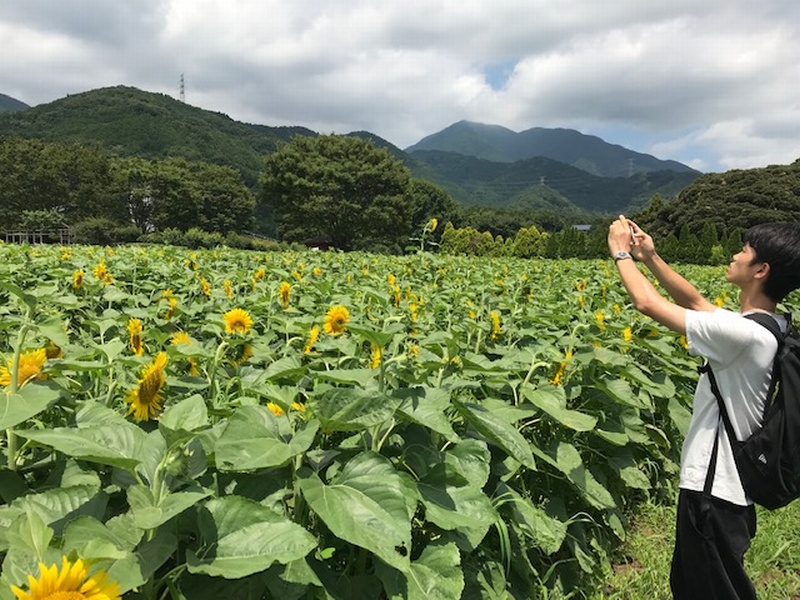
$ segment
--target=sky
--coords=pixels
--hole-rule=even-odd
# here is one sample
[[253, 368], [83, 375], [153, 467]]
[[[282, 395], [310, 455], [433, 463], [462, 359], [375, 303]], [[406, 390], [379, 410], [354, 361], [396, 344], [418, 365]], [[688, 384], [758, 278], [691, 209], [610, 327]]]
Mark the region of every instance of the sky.
[[62, 0], [6, 0], [0, 3], [0, 92], [33, 106], [96, 88], [125, 85], [178, 98], [183, 77], [185, 102], [245, 122], [272, 126], [299, 125], [323, 134], [367, 130], [404, 149], [462, 119], [506, 127], [517, 132], [536, 127], [574, 129], [658, 158], [676, 160], [706, 173], [791, 163], [800, 157], [800, 2], [789, 0]]

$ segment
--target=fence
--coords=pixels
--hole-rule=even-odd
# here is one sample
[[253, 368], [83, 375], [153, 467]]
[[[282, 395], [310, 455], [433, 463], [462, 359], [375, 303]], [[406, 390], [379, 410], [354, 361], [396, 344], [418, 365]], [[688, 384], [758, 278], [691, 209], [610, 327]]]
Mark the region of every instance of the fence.
[[21, 244], [25, 243], [30, 244], [35, 244], [58, 243], [63, 245], [72, 243], [72, 236], [69, 228], [60, 228], [55, 230], [21, 231], [5, 231], [5, 242], [10, 243]]

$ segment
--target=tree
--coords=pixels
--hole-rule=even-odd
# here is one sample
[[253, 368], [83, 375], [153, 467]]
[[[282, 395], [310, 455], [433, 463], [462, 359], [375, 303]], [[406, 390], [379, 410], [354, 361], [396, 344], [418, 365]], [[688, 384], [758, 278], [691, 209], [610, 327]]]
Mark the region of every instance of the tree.
[[262, 200], [272, 208], [278, 234], [284, 241], [301, 242], [322, 237], [335, 248], [344, 250], [373, 248], [379, 246], [401, 250], [412, 230], [412, 220], [416, 206], [412, 200], [410, 172], [386, 151], [375, 147], [371, 142], [355, 137], [328, 135], [316, 137], [297, 137], [267, 157], [261, 178]]

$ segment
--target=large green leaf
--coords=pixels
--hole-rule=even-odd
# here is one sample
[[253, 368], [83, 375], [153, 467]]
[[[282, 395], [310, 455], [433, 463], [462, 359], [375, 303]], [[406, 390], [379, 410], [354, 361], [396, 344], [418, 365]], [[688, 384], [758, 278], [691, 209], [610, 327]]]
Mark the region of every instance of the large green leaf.
[[195, 394], [167, 408], [159, 418], [159, 426], [163, 427], [175, 432], [192, 432], [209, 426], [208, 412], [204, 398], [200, 394]]
[[202, 547], [196, 552], [187, 551], [187, 563], [190, 573], [201, 573], [228, 579], [236, 579], [266, 570], [275, 562], [286, 564], [304, 557], [317, 546], [313, 536], [301, 527], [257, 502], [238, 496], [227, 496], [209, 501], [201, 511], [199, 524], [202, 537]]
[[644, 490], [649, 490], [651, 487], [650, 482], [646, 475], [641, 471], [631, 453], [629, 452], [617, 453], [607, 458], [609, 464], [618, 474], [628, 487]]
[[532, 469], [537, 468], [528, 442], [513, 425], [495, 416], [492, 412], [477, 404], [455, 402], [456, 407], [465, 420], [492, 443], [497, 446], [520, 463]]
[[95, 427], [79, 428], [58, 428], [50, 430], [32, 431], [17, 431], [18, 435], [51, 447], [71, 457], [120, 468], [131, 471], [140, 461], [142, 448], [147, 439], [147, 435], [142, 429], [126, 422], [112, 425], [99, 425]]
[[129, 555], [133, 548], [125, 538], [118, 537], [96, 518], [88, 516], [83, 516], [72, 521], [66, 526], [63, 536], [63, 549], [66, 554], [74, 550], [80, 557], [91, 561], [104, 560], [116, 560], [124, 558]]
[[210, 495], [211, 491], [185, 491], [170, 493], [156, 502], [150, 489], [142, 485], [134, 485], [127, 490], [127, 496], [136, 527], [143, 529], [154, 529]]
[[230, 417], [224, 430], [215, 445], [216, 462], [219, 469], [230, 471], [245, 471], [279, 466], [285, 464], [294, 457], [306, 451], [314, 441], [319, 425], [318, 421], [314, 420], [299, 424], [296, 432], [292, 432], [288, 419], [275, 416], [268, 408], [261, 406], [245, 406], [240, 408]]
[[522, 395], [533, 404], [561, 424], [573, 430], [582, 432], [592, 430], [597, 423], [597, 419], [590, 415], [566, 408], [566, 397], [563, 388], [550, 385], [545, 385], [535, 389], [525, 388]]
[[34, 512], [46, 524], [52, 527], [58, 536], [67, 522], [82, 515], [88, 515], [100, 518], [104, 513], [107, 503], [107, 496], [94, 485], [77, 485], [75, 486], [54, 488], [37, 494], [30, 494], [19, 498], [12, 502], [11, 508], [25, 513]]
[[541, 551], [548, 555], [552, 555], [560, 549], [566, 537], [568, 524], [550, 516], [542, 509], [505, 484], [499, 484], [497, 494], [505, 503], [509, 505], [514, 522], [522, 533], [529, 537]]
[[459, 438], [453, 429], [451, 421], [446, 412], [452, 408], [449, 392], [440, 388], [417, 387], [401, 388], [391, 394], [404, 400], [397, 409], [399, 413], [409, 420], [429, 428], [444, 436], [449, 441], [455, 441]]
[[375, 391], [368, 391], [355, 388], [332, 388], [316, 396], [312, 396], [309, 405], [320, 422], [322, 429], [328, 431], [360, 431], [389, 421], [394, 415], [395, 411], [403, 400]]
[[649, 402], [643, 401], [640, 396], [634, 393], [628, 381], [624, 379], [610, 379], [596, 383], [596, 387], [604, 392], [618, 403], [636, 408], [652, 408]]
[[617, 504], [606, 488], [600, 484], [588, 468], [584, 464], [579, 452], [573, 445], [565, 442], [556, 442], [555, 447], [551, 452], [554, 456], [558, 467], [576, 487], [584, 498], [593, 506], [598, 509], [615, 508]]
[[448, 485], [434, 475], [418, 483], [419, 492], [425, 511], [426, 520], [445, 530], [454, 530], [464, 535], [470, 549], [476, 548], [481, 542], [498, 516], [489, 497], [479, 488], [468, 486], [459, 487]]
[[11, 428], [35, 416], [45, 410], [55, 402], [60, 397], [60, 391], [53, 383], [47, 382], [34, 381], [23, 385], [16, 394], [7, 394], [0, 390], [0, 430]]
[[301, 490], [308, 505], [322, 520], [334, 535], [351, 543], [367, 549], [392, 566], [404, 572], [408, 571], [410, 564], [409, 557], [411, 550], [411, 520], [417, 501], [417, 491], [412, 479], [398, 472], [388, 460], [376, 454], [364, 452], [347, 462], [334, 480], [326, 485], [317, 475], [306, 468], [298, 473]]
[[376, 571], [383, 582], [389, 600], [453, 600], [461, 597], [464, 589], [464, 575], [461, 565], [459, 548], [452, 542], [445, 544], [432, 544], [427, 546], [418, 559], [412, 562], [409, 571], [405, 574], [381, 565]]

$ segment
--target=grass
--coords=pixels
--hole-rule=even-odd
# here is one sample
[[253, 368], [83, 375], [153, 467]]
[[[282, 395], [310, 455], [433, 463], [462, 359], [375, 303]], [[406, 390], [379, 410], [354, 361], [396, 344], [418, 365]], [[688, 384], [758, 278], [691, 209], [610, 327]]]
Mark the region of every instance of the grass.
[[[644, 598], [651, 600], [671, 600], [669, 585], [669, 571], [674, 538], [675, 506], [666, 506], [649, 503], [644, 505], [634, 519], [631, 535], [623, 547], [620, 558], [607, 578], [603, 589], [590, 596], [591, 600], [637, 600]], [[772, 512], [757, 507], [758, 523], [757, 534], [745, 558], [746, 569], [755, 583], [758, 597], [763, 600], [800, 600], [800, 500], [782, 509]]]

